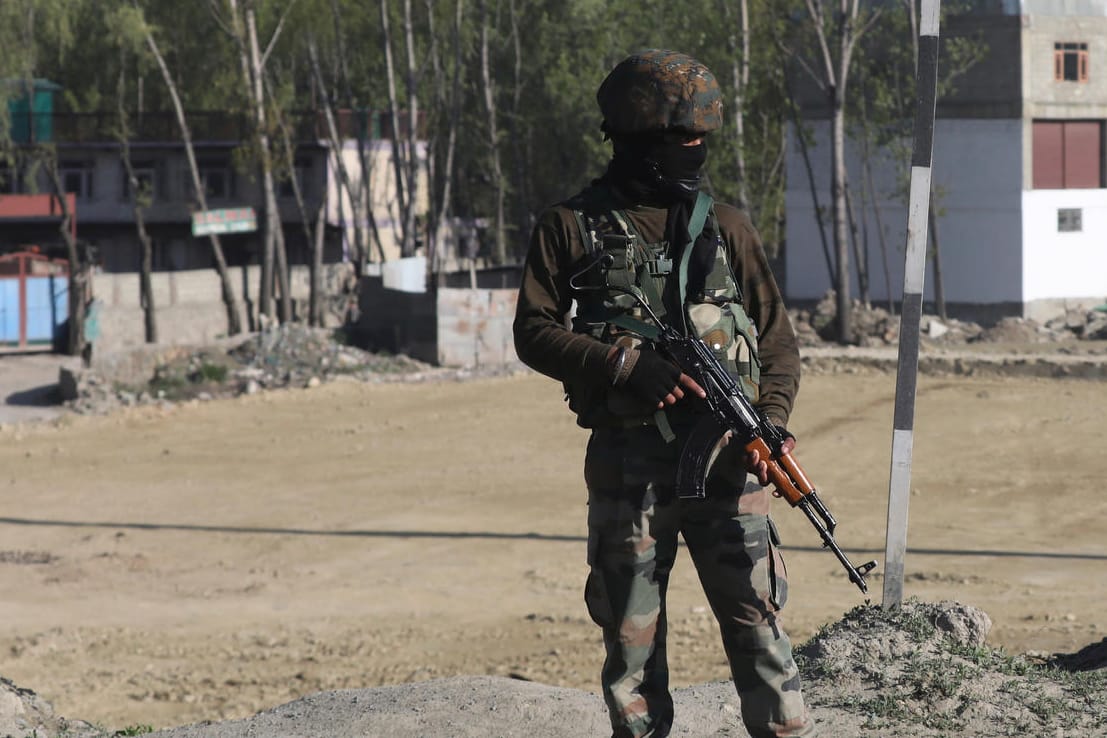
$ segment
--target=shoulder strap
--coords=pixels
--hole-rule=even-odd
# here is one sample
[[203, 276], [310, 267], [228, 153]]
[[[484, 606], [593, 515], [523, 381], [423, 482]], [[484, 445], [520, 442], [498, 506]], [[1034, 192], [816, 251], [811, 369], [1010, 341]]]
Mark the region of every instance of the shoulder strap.
[[688, 273], [690, 258], [695, 242], [703, 230], [709, 212], [713, 204], [713, 199], [701, 191], [697, 195], [697, 200], [689, 220], [688, 230], [690, 238], [683, 250], [679, 270], [679, 304], [683, 306], [686, 300]]

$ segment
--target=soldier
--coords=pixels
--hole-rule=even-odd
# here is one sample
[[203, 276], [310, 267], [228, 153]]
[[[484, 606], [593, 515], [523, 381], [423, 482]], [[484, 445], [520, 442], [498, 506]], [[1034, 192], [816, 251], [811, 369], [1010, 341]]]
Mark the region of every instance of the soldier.
[[613, 156], [604, 174], [578, 195], [543, 212], [532, 234], [513, 329], [518, 356], [533, 368], [564, 383], [569, 404], [581, 426], [591, 430], [584, 464], [589, 506], [588, 577], [584, 594], [590, 616], [602, 628], [606, 654], [600, 681], [616, 738], [668, 736], [674, 716], [666, 660], [666, 586], [676, 556], [678, 533], [684, 539], [719, 626], [747, 728], [752, 736], [810, 736], [815, 732], [802, 697], [799, 674], [779, 615], [788, 593], [776, 530], [770, 518], [765, 462], [733, 445], [721, 449], [708, 477], [705, 499], [682, 499], [675, 494], [675, 476], [683, 437], [704, 409], [702, 388], [651, 346], [644, 302], [664, 321], [702, 337], [767, 417], [784, 429], [798, 388], [800, 363], [795, 336], [755, 228], [741, 210], [714, 202], [699, 189], [709, 133], [722, 126], [721, 94], [713, 74], [699, 62], [681, 53], [651, 49], [629, 56], [610, 72], [597, 92], [604, 134], [613, 141]]

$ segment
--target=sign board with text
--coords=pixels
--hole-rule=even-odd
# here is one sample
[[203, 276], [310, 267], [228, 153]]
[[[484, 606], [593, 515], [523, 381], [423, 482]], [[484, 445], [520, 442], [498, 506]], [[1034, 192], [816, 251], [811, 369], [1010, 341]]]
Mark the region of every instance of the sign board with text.
[[201, 211], [192, 214], [192, 236], [201, 236], [213, 234], [224, 234], [252, 232], [257, 230], [257, 221], [254, 209], [249, 207]]

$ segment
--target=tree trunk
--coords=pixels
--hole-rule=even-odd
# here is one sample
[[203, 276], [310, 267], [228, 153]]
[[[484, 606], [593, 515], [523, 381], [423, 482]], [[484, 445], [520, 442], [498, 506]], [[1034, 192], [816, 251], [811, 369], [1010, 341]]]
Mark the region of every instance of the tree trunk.
[[940, 254], [940, 244], [938, 230], [938, 221], [935, 212], [933, 191], [931, 191], [928, 216], [929, 224], [929, 232], [932, 251], [932, 258], [934, 274], [934, 289], [937, 314], [942, 321], [948, 320], [944, 293]]
[[863, 189], [867, 190], [867, 200], [871, 204], [877, 232], [885, 281], [886, 296], [889, 314], [895, 314], [891, 273], [887, 241], [882, 221], [880, 205], [874, 183], [872, 165], [872, 153], [869, 145], [870, 131], [867, 104], [863, 94], [860, 109], [862, 120], [862, 135], [861, 139], [862, 153]]
[[407, 114], [408, 124], [406, 133], [404, 150], [407, 188], [406, 208], [403, 213], [403, 240], [406, 256], [413, 256], [418, 242], [415, 225], [418, 189], [418, 163], [419, 158], [417, 145], [419, 104], [418, 99], [418, 84], [415, 54], [414, 29], [411, 12], [411, 0], [404, 0], [404, 29], [407, 67], [405, 76], [407, 100]]
[[443, 182], [441, 197], [434, 220], [436, 227], [433, 238], [434, 250], [431, 269], [436, 270], [441, 256], [440, 251], [445, 241], [447, 229], [447, 219], [451, 209], [455, 153], [461, 114], [461, 99], [463, 62], [461, 40], [464, 0], [457, 0], [455, 6], [455, 16], [452, 40], [454, 55], [453, 81], [451, 87], [445, 161], [440, 175]]
[[[509, 123], [509, 139], [511, 143], [514, 165], [513, 170], [514, 212], [515, 233], [521, 236], [529, 233], [532, 225], [532, 215], [529, 205], [531, 201], [529, 168], [525, 145], [530, 138], [526, 127], [521, 125], [524, 121], [522, 106], [524, 52], [522, 46], [519, 16], [516, 0], [510, 0], [509, 7], [513, 56], [513, 78], [512, 105]], [[521, 260], [518, 248], [512, 248], [510, 256], [515, 261]], [[512, 238], [512, 243], [518, 244], [523, 243], [521, 237]]]
[[481, 30], [481, 70], [483, 99], [487, 120], [488, 139], [491, 159], [491, 172], [495, 187], [495, 224], [493, 261], [497, 264], [506, 263], [506, 241], [504, 229], [504, 209], [505, 189], [499, 149], [499, 136], [494, 84], [491, 76], [489, 50], [489, 22], [485, 0], [480, 1]]
[[152, 286], [152, 243], [145, 226], [144, 213], [150, 195], [141, 191], [141, 185], [134, 171], [130, 153], [130, 131], [127, 112], [124, 104], [125, 82], [124, 72], [120, 71], [117, 95], [119, 118], [119, 134], [121, 158], [130, 191], [132, 210], [135, 220], [136, 232], [141, 245], [140, 280], [140, 301], [144, 316], [144, 339], [146, 343], [157, 343], [158, 337], [155, 303]]
[[[859, 236], [856, 214], [854, 206], [852, 190], [847, 183], [846, 188], [846, 202], [850, 236], [853, 250], [853, 256], [857, 266], [858, 283], [860, 300], [866, 307], [870, 306], [867, 236], [863, 241]], [[862, 216], [864, 203], [862, 201]]]
[[280, 213], [276, 198], [272, 165], [272, 153], [265, 106], [263, 62], [259, 52], [255, 12], [252, 6], [246, 9], [246, 20], [250, 51], [250, 62], [253, 78], [255, 114], [258, 135], [265, 203], [266, 251], [275, 255], [276, 278], [280, 290], [279, 317], [282, 322], [291, 321], [292, 315], [288, 264]]
[[[821, 57], [823, 78], [814, 79], [825, 92], [831, 109], [831, 186], [833, 235], [837, 259], [836, 276], [838, 341], [845, 343], [852, 341], [850, 282], [847, 205], [846, 200], [847, 173], [845, 159], [845, 114], [847, 85], [854, 46], [866, 29], [857, 25], [861, 0], [839, 0], [837, 11], [832, 11], [829, 22], [833, 28], [832, 37], [828, 32], [823, 0], [804, 0], [818, 44], [818, 52]], [[870, 21], [876, 18], [880, 11], [873, 11]]]
[[847, 226], [845, 189], [846, 184], [844, 95], [839, 95], [835, 90], [831, 122], [832, 156], [832, 180], [831, 187], [832, 209], [832, 228], [836, 259], [836, 276], [835, 285], [837, 301], [837, 316], [838, 336], [839, 342], [846, 343], [852, 341], [851, 300], [851, 291], [849, 261], [849, 244]]
[[[391, 30], [387, 0], [381, 0], [380, 6], [382, 30], [382, 43], [385, 57], [386, 79], [390, 109], [391, 133], [391, 144], [398, 210], [395, 220], [402, 224], [406, 222], [409, 186], [405, 179], [406, 168], [400, 139], [400, 131], [395, 74], [395, 66], [393, 60]], [[410, 247], [408, 240], [409, 234], [403, 232], [401, 226], [400, 241], [400, 253], [402, 257], [409, 255]]]
[[327, 197], [325, 194], [320, 203], [314, 225], [314, 237], [312, 241], [312, 252], [310, 276], [309, 325], [322, 327], [324, 323], [323, 315], [321, 307], [322, 295], [321, 281], [323, 268], [323, 253], [325, 246], [325, 236]]
[[273, 183], [270, 143], [267, 129], [262, 64], [257, 36], [256, 19], [253, 7], [247, 3], [241, 16], [237, 0], [228, 0], [231, 16], [231, 27], [240, 52], [240, 64], [250, 103], [262, 190], [262, 227], [261, 272], [259, 290], [259, 313], [269, 318], [273, 317], [275, 269], [279, 277], [284, 264], [281, 288], [281, 300], [278, 315], [281, 321], [289, 321], [291, 314], [287, 277], [287, 264], [283, 254], [279, 254], [277, 230], [281, 228]]
[[134, 171], [130, 155], [129, 143], [124, 137], [121, 142], [121, 155], [131, 194], [132, 211], [135, 219], [136, 232], [141, 245], [140, 288], [140, 300], [144, 315], [144, 338], [146, 343], [157, 343], [158, 337], [155, 303], [152, 286], [152, 243], [145, 226], [143, 198], [144, 194], [140, 192], [141, 185]]
[[[364, 274], [370, 255], [370, 247], [365, 233], [367, 225], [382, 262], [385, 258], [379, 232], [375, 223], [370, 182], [371, 165], [366, 153], [365, 142], [366, 128], [369, 124], [368, 119], [362, 126], [360, 105], [354, 95], [350, 79], [348, 59], [344, 37], [344, 27], [339, 0], [331, 0], [330, 4], [335, 36], [335, 48], [340, 77], [345, 91], [346, 104], [354, 118], [357, 148], [361, 170], [361, 178], [355, 192], [348, 174], [344, 181], [354, 212], [354, 264], [358, 274]], [[317, 80], [322, 92], [327, 95], [326, 86], [316, 61], [315, 63]], [[333, 107], [333, 102], [328, 94], [326, 101], [328, 106]], [[332, 113], [330, 129], [335, 130]], [[336, 133], [332, 141], [340, 141]], [[365, 212], [364, 225], [361, 214]], [[341, 152], [340, 146], [334, 151]], [[342, 201], [340, 196], [336, 205]]]
[[[175, 82], [149, 28], [146, 33], [146, 42], [154, 56], [167, 87], [174, 108], [186, 154], [196, 199], [201, 211], [207, 211], [206, 196], [197, 163], [189, 129]], [[209, 234], [209, 241], [218, 274], [220, 278], [222, 298], [227, 316], [228, 326], [228, 335], [236, 335], [242, 332], [241, 322], [226, 261], [219, 237], [215, 234]]]
[[73, 228], [73, 219], [75, 215], [70, 208], [58, 170], [56, 157], [52, 151], [39, 157], [47, 164], [44, 168], [50, 180], [55, 199], [59, 202], [62, 217], [59, 227], [59, 231], [65, 245], [67, 259], [69, 263], [68, 312], [68, 332], [65, 350], [68, 355], [74, 356], [81, 355], [85, 347], [85, 317], [89, 294], [89, 283], [90, 277], [89, 266], [81, 256]]
[[[335, 206], [341, 209], [343, 200], [340, 191], [345, 190], [353, 209], [355, 244], [354, 264], [358, 275], [364, 274], [368, 255], [365, 251], [359, 220], [362, 212], [366, 212], [369, 225], [372, 229], [379, 256], [381, 262], [385, 261], [385, 253], [376, 227], [371, 205], [366, 203], [364, 196], [368, 187], [370, 171], [367, 167], [363, 146], [363, 134], [361, 125], [357, 125], [358, 148], [362, 168], [360, 185], [355, 187], [344, 158], [342, 140], [336, 124], [333, 106], [319, 62], [317, 47], [314, 38], [309, 37], [308, 44], [309, 56], [313, 75], [319, 87], [322, 105], [327, 128], [327, 134], [339, 179], [339, 197]], [[345, 239], [345, 224], [343, 224], [343, 239]], [[349, 93], [350, 103], [355, 104]]]
[[[735, 134], [735, 157], [737, 188], [737, 205], [744, 209], [749, 209], [746, 159], [745, 154], [745, 109], [744, 104], [749, 82], [750, 69], [749, 65], [750, 47], [749, 13], [748, 0], [738, 0], [737, 20], [738, 24], [737, 35], [729, 34], [727, 38], [728, 52], [732, 62], [733, 99]], [[731, 8], [728, 0], [722, 0], [724, 14], [729, 25], [731, 16]]]
[[[318, 309], [319, 295], [317, 294], [318, 286], [316, 279], [316, 256], [313, 245], [315, 241], [311, 224], [312, 220], [307, 210], [301, 186], [296, 174], [295, 146], [285, 116], [278, 114], [277, 118], [286, 165], [290, 173], [290, 183], [300, 217], [306, 244], [312, 252], [309, 274], [308, 325], [318, 326]], [[320, 200], [325, 209], [325, 190]], [[319, 216], [325, 219], [326, 212], [324, 208]]]

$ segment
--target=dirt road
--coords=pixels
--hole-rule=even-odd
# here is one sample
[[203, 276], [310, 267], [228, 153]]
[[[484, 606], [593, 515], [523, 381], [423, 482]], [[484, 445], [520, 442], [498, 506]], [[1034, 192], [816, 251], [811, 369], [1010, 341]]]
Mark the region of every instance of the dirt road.
[[[382, 685], [456, 674], [515, 674], [554, 685], [593, 688], [600, 664], [599, 638], [580, 601], [584, 575], [585, 497], [580, 471], [585, 433], [575, 427], [553, 381], [526, 375], [460, 383], [372, 385], [346, 382], [163, 410], [146, 408], [107, 417], [68, 417], [54, 424], [0, 430], [0, 649], [3, 675], [53, 701], [58, 713], [118, 727], [137, 724], [164, 726], [241, 716], [323, 689]], [[989, 641], [1013, 651], [1073, 651], [1106, 636], [1107, 497], [1100, 490], [1107, 471], [1103, 382], [1080, 380], [931, 378], [919, 385], [906, 594], [930, 601], [952, 598], [981, 607], [995, 622]], [[792, 425], [800, 440], [797, 452], [841, 522], [838, 540], [856, 557], [883, 554], [894, 376], [866, 372], [806, 377]], [[790, 570], [791, 600], [787, 612], [794, 640], [800, 642], [862, 601], [800, 514], [777, 507]], [[670, 606], [672, 672], [677, 686], [726, 677], [713, 623], [686, 556], [675, 571]]]

